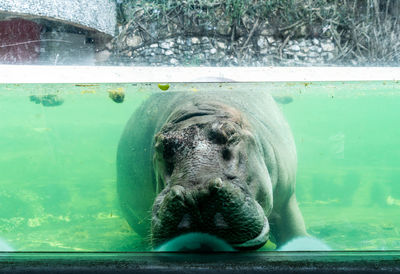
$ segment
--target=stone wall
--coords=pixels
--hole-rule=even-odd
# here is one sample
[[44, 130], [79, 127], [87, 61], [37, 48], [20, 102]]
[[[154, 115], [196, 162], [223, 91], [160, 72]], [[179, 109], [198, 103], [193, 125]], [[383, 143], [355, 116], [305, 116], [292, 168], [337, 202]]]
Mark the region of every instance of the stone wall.
[[158, 66], [162, 65], [183, 66], [266, 66], [277, 65], [292, 66], [325, 65], [334, 63], [338, 51], [334, 43], [331, 39], [307, 39], [303, 38], [283, 41], [284, 40], [265, 35], [260, 35], [246, 42], [244, 37], [239, 38], [238, 41], [231, 42], [230, 39], [192, 36], [188, 37], [180, 36], [160, 40], [156, 42], [148, 43], [144, 42], [140, 36], [132, 35], [129, 34], [120, 40], [118, 46], [119, 50], [115, 50], [115, 44], [109, 43], [104, 51], [100, 52], [103, 56], [110, 56], [112, 51], [115, 56], [114, 62], [119, 64], [150, 65]]

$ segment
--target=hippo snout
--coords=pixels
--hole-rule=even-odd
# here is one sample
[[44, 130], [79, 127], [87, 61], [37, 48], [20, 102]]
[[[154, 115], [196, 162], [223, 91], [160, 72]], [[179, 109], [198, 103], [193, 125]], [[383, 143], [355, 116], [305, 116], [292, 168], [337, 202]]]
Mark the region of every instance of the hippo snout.
[[153, 208], [151, 232], [153, 246], [156, 246], [170, 239], [183, 234], [191, 232], [200, 232], [214, 235], [224, 240], [236, 248], [251, 249], [255, 249], [265, 244], [268, 239], [269, 229], [269, 224], [260, 205], [249, 195], [245, 193], [242, 189], [228, 181], [222, 181], [220, 177], [204, 183], [189, 187], [185, 187], [179, 184], [172, 184], [161, 192], [156, 199]]

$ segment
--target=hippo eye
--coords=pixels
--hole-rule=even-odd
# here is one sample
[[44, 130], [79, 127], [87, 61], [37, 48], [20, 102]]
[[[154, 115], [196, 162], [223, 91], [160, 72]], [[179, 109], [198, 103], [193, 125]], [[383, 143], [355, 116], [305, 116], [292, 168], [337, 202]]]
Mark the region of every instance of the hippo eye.
[[166, 171], [168, 175], [171, 175], [174, 169], [174, 156], [176, 152], [175, 149], [174, 145], [168, 142], [164, 143], [163, 155], [163, 159], [165, 163]]
[[175, 152], [175, 146], [173, 142], [168, 138], [161, 134], [157, 134], [155, 138], [155, 150], [158, 155], [158, 158], [164, 163], [165, 169], [165, 171], [169, 177], [172, 173], [174, 169], [174, 163], [173, 159]]
[[221, 132], [216, 131], [212, 131], [211, 133], [210, 131], [210, 137], [209, 135], [210, 140], [211, 140], [218, 144], [225, 144], [227, 141], [227, 139], [225, 135]]
[[231, 160], [232, 156], [232, 155], [231, 151], [227, 148], [224, 148], [222, 151], [222, 155], [223, 159], [227, 161]]
[[166, 161], [165, 167], [167, 175], [170, 176], [172, 175], [174, 168], [174, 164], [170, 161]]
[[175, 153], [175, 152], [173, 144], [169, 143], [170, 142], [165, 142], [163, 146], [163, 152], [162, 150], [164, 160], [168, 161], [169, 159], [170, 161]]

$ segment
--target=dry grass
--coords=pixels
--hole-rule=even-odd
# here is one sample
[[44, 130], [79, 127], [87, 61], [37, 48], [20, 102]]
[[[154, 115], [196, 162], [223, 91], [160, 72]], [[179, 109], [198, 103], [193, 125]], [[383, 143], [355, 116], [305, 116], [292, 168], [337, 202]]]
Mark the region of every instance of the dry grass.
[[333, 62], [344, 64], [395, 65], [400, 63], [400, 41], [399, 37], [400, 29], [398, 18], [400, 14], [400, 1], [396, 0], [223, 0], [137, 0], [123, 2], [120, 22], [125, 21], [126, 29], [134, 28], [144, 41], [152, 42], [163, 39], [170, 35], [221, 37], [231, 40], [232, 44], [242, 38], [242, 44], [235, 43], [237, 48], [231, 47], [234, 51], [239, 52], [251, 45], [251, 40], [259, 35], [263, 29], [267, 28], [276, 38], [281, 38], [283, 42], [293, 38], [305, 37], [332, 38], [340, 51]]

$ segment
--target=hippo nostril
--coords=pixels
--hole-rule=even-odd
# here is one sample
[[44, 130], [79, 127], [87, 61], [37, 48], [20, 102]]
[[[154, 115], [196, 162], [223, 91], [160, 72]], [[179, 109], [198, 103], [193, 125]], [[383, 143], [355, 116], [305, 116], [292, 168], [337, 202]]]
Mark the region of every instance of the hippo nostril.
[[214, 216], [214, 224], [217, 229], [225, 229], [229, 228], [229, 226], [226, 222], [223, 216], [220, 212], [217, 212]]
[[226, 173], [224, 173], [224, 174], [228, 180], [233, 180], [237, 178], [237, 176], [232, 174]]
[[212, 190], [217, 190], [222, 189], [224, 184], [223, 183], [221, 179], [222, 178], [217, 178], [215, 179], [210, 181], [209, 185], [209, 189]]
[[173, 199], [177, 199], [184, 200], [184, 196], [185, 188], [183, 186], [179, 185], [175, 185], [171, 187], [170, 194]]
[[177, 227], [179, 229], [188, 229], [190, 228], [192, 223], [191, 216], [188, 214], [184, 214], [180, 222]]

